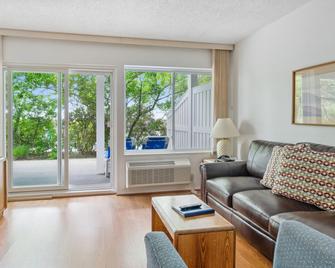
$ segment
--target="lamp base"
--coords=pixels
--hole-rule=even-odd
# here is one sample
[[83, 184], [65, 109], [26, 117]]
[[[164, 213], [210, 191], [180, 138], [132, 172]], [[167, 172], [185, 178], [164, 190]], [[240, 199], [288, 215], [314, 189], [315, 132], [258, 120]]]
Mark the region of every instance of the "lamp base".
[[229, 144], [229, 139], [220, 139], [217, 143], [217, 156], [218, 158], [223, 155], [227, 154], [226, 150], [227, 146], [228, 142]]

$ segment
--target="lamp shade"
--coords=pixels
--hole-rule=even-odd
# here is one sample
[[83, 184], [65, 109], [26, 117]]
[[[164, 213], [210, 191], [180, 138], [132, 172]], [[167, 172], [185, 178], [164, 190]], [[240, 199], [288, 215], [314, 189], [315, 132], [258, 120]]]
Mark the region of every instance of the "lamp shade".
[[230, 138], [239, 136], [239, 133], [233, 122], [230, 118], [219, 118], [215, 124], [213, 129], [212, 132], [212, 137], [215, 138], [221, 139], [222, 138]]

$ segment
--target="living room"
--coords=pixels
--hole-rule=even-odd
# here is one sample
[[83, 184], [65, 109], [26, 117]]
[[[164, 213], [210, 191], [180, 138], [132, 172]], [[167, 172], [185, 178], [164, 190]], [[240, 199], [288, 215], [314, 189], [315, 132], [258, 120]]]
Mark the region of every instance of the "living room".
[[[1, 137], [0, 230], [0, 267], [334, 267], [335, 183], [334, 179], [335, 93], [335, 41], [333, 33], [335, 3], [331, 0], [257, 1], [141, 1], [93, 1], [85, 4], [79, 1], [40, 2], [0, 1], [0, 63]], [[183, 217], [171, 208], [192, 205], [190, 212], [200, 207], [212, 215]], [[307, 162], [301, 166], [296, 164], [297, 159]]]

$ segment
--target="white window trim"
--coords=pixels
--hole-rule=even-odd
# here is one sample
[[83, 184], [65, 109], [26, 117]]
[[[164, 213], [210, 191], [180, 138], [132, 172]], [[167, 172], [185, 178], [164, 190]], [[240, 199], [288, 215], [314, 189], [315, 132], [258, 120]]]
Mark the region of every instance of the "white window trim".
[[179, 67], [173, 67], [153, 66], [147, 66], [129, 65], [125, 65], [124, 68], [125, 72], [126, 70], [131, 71], [141, 71], [160, 72], [169, 72], [188, 73], [212, 73], [212, 69], [210, 68], [199, 68]]
[[159, 150], [151, 149], [153, 150], [148, 149], [150, 150], [125, 150], [124, 156], [132, 156], [151, 155], [176, 155], [195, 154], [208, 154], [212, 153], [212, 151], [208, 149], [204, 150], [193, 149], [187, 150], [176, 150], [174, 151], [166, 149]]

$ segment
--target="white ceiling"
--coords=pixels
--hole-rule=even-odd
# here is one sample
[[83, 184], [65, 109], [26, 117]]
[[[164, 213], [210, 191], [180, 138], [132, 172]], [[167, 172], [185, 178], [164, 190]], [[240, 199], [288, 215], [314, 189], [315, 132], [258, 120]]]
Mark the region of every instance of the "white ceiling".
[[265, 25], [291, 12], [310, 0], [0, 0], [0, 28], [6, 28], [75, 33], [159, 39], [221, 43], [235, 43]]

